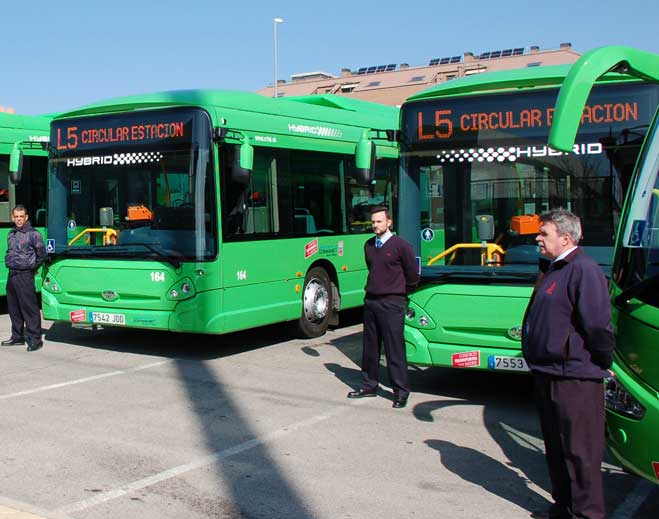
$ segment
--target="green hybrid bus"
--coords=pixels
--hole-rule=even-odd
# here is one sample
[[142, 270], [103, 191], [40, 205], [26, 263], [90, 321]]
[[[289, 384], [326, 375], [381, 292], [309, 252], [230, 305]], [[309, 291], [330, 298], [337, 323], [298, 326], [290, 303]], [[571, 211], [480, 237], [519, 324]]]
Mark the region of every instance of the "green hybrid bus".
[[218, 334], [277, 322], [294, 321], [299, 336], [318, 337], [338, 318], [338, 310], [362, 305], [366, 272], [362, 247], [371, 230], [369, 211], [374, 205], [394, 203], [398, 151], [394, 136], [398, 123], [398, 108], [328, 95], [273, 100], [253, 93], [224, 91], [178, 91], [113, 99], [57, 116], [52, 122], [49, 168], [48, 250], [51, 258], [42, 288], [42, 314], [48, 320], [189, 332]]
[[[659, 118], [655, 115], [640, 155], [626, 200], [620, 224], [620, 232], [617, 238], [610, 287], [614, 322], [617, 338], [613, 370], [616, 376], [607, 381], [606, 392], [608, 446], [625, 468], [659, 484], [659, 443], [657, 439], [659, 424]], [[612, 71], [623, 73], [656, 84], [659, 80], [659, 56], [625, 47], [604, 47], [585, 54], [571, 69], [558, 98], [549, 144], [560, 151], [572, 149], [580, 122], [579, 115], [594, 84], [602, 75]]]
[[412, 364], [499, 371], [528, 371], [521, 352], [521, 324], [538, 269], [539, 254], [535, 239], [539, 229], [539, 213], [561, 205], [582, 217], [584, 237], [582, 245], [609, 275], [615, 235], [624, 198], [643, 137], [659, 100], [659, 87], [610, 73], [598, 80], [580, 115], [582, 122], [574, 145], [566, 152], [555, 151], [546, 146], [556, 97], [570, 66], [551, 66], [486, 73], [453, 80], [410, 97], [401, 108], [401, 169], [399, 181], [399, 232], [415, 245], [421, 260], [421, 284], [410, 300], [404, 329], [408, 358]]
[[[8, 232], [14, 227], [11, 217], [12, 208], [18, 204], [24, 205], [28, 211], [32, 225], [44, 234], [46, 217], [47, 175], [47, 145], [49, 137], [50, 117], [26, 116], [0, 112], [0, 296], [6, 296], [6, 284], [8, 273], [4, 263], [4, 257], [6, 253]], [[22, 163], [22, 175], [10, 174], [10, 158], [15, 146], [22, 151], [18, 156]], [[42, 282], [38, 277], [36, 283], [38, 288]]]

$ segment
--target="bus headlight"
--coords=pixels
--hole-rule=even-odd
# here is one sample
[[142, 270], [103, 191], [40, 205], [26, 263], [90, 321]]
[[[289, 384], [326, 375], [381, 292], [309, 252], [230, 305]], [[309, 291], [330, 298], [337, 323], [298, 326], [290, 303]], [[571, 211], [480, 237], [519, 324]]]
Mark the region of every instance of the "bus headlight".
[[49, 272], [44, 279], [42, 284], [42, 288], [52, 293], [61, 293], [62, 291], [60, 284], [56, 280]]
[[644, 406], [639, 402], [634, 397], [616, 378], [612, 377], [605, 378], [605, 404], [607, 409], [632, 419], [640, 420], [644, 417], [646, 410]]
[[436, 327], [433, 321], [421, 307], [412, 301], [409, 301], [405, 314], [405, 325], [416, 328], [431, 329]]
[[180, 301], [183, 300], [188, 299], [194, 296], [196, 292], [192, 283], [188, 278], [185, 278], [180, 280], [175, 283], [168, 289], [167, 294], [167, 298], [170, 300]]

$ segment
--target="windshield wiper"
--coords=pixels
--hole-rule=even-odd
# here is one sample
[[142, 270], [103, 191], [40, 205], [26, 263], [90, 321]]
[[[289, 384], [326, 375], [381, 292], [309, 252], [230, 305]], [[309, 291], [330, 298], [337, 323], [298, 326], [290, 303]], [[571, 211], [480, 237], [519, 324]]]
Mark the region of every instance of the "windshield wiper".
[[88, 247], [67, 247], [66, 249], [48, 254], [49, 262], [61, 257], [69, 256], [74, 257], [79, 257], [89, 253], [100, 256], [104, 255], [111, 256], [121, 253], [130, 253], [125, 257], [141, 257], [135, 251], [131, 251], [130, 247], [135, 246], [140, 246], [145, 248], [157, 256], [157, 258], [170, 264], [177, 269], [181, 266], [181, 260], [186, 257], [177, 251], [164, 249], [160, 246], [153, 243], [136, 242], [123, 245], [115, 246], [107, 246], [95, 245]]
[[443, 270], [433, 271], [423, 270], [421, 276], [424, 281], [432, 283], [443, 283], [450, 279], [454, 281], [460, 279], [471, 282], [474, 282], [486, 280], [490, 281], [521, 280], [533, 283], [537, 276], [537, 272], [512, 271], [503, 271], [496, 268], [485, 270], [477, 270], [472, 271], [466, 270], [451, 270], [447, 271]]
[[181, 266], [181, 260], [185, 258], [185, 256], [177, 251], [162, 248], [161, 246], [154, 243], [142, 242], [131, 242], [124, 245], [114, 246], [92, 246], [92, 252], [103, 252], [116, 251], [121, 252], [126, 251], [130, 251], [130, 247], [135, 246], [140, 246], [145, 248], [155, 254], [160, 259], [170, 264], [177, 269]]

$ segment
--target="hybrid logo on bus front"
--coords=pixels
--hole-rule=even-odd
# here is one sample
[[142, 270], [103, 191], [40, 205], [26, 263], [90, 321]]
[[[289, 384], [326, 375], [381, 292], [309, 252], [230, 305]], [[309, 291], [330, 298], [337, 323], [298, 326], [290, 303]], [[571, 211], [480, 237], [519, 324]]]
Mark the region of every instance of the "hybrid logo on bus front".
[[342, 131], [339, 129], [321, 126], [312, 126], [296, 124], [288, 124], [288, 129], [290, 132], [310, 134], [322, 137], [333, 137], [338, 138], [342, 137]]
[[475, 148], [455, 150], [442, 150], [437, 157], [441, 163], [482, 162], [514, 162], [522, 158], [530, 158], [559, 157], [572, 154], [579, 155], [597, 155], [603, 153], [603, 147], [601, 143], [587, 143], [585, 144], [575, 144], [571, 152], [565, 152], [554, 150], [548, 146], [504, 147]]
[[100, 156], [92, 156], [67, 158], [67, 167], [74, 167], [100, 165], [126, 165], [159, 162], [162, 158], [162, 153], [158, 152], [141, 152], [137, 153], [124, 153]]

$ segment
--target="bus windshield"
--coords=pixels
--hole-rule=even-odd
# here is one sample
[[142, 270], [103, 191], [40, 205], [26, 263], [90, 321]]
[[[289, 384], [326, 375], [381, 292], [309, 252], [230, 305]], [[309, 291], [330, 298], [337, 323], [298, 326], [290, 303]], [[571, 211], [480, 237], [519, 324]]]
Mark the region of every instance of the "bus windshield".
[[621, 237], [614, 264], [614, 280], [623, 291], [621, 296], [624, 301], [634, 297], [647, 304], [659, 307], [659, 235], [659, 171], [657, 167], [659, 160], [659, 138], [657, 140], [659, 119], [656, 119], [647, 145], [639, 163], [639, 175], [632, 189], [630, 198], [633, 202], [629, 208], [625, 232]]
[[537, 215], [551, 208], [565, 207], [581, 217], [584, 235], [581, 244], [609, 273], [615, 234], [624, 198], [639, 149], [658, 100], [657, 86], [629, 83], [594, 87], [584, 111], [580, 130], [572, 153], [564, 153], [549, 148], [546, 144], [558, 90], [551, 89], [416, 101], [403, 106], [403, 169], [419, 188], [419, 200], [413, 204], [418, 214], [423, 275], [432, 277], [455, 273], [462, 275], [533, 275], [537, 269], [538, 252], [535, 240], [538, 230]]
[[201, 261], [214, 258], [217, 252], [216, 201], [211, 164], [210, 120], [204, 111], [196, 109], [154, 110], [124, 114], [55, 121], [52, 126], [51, 185], [49, 196], [50, 212], [48, 226], [49, 250], [57, 255], [143, 258], [170, 261], [194, 260]]

